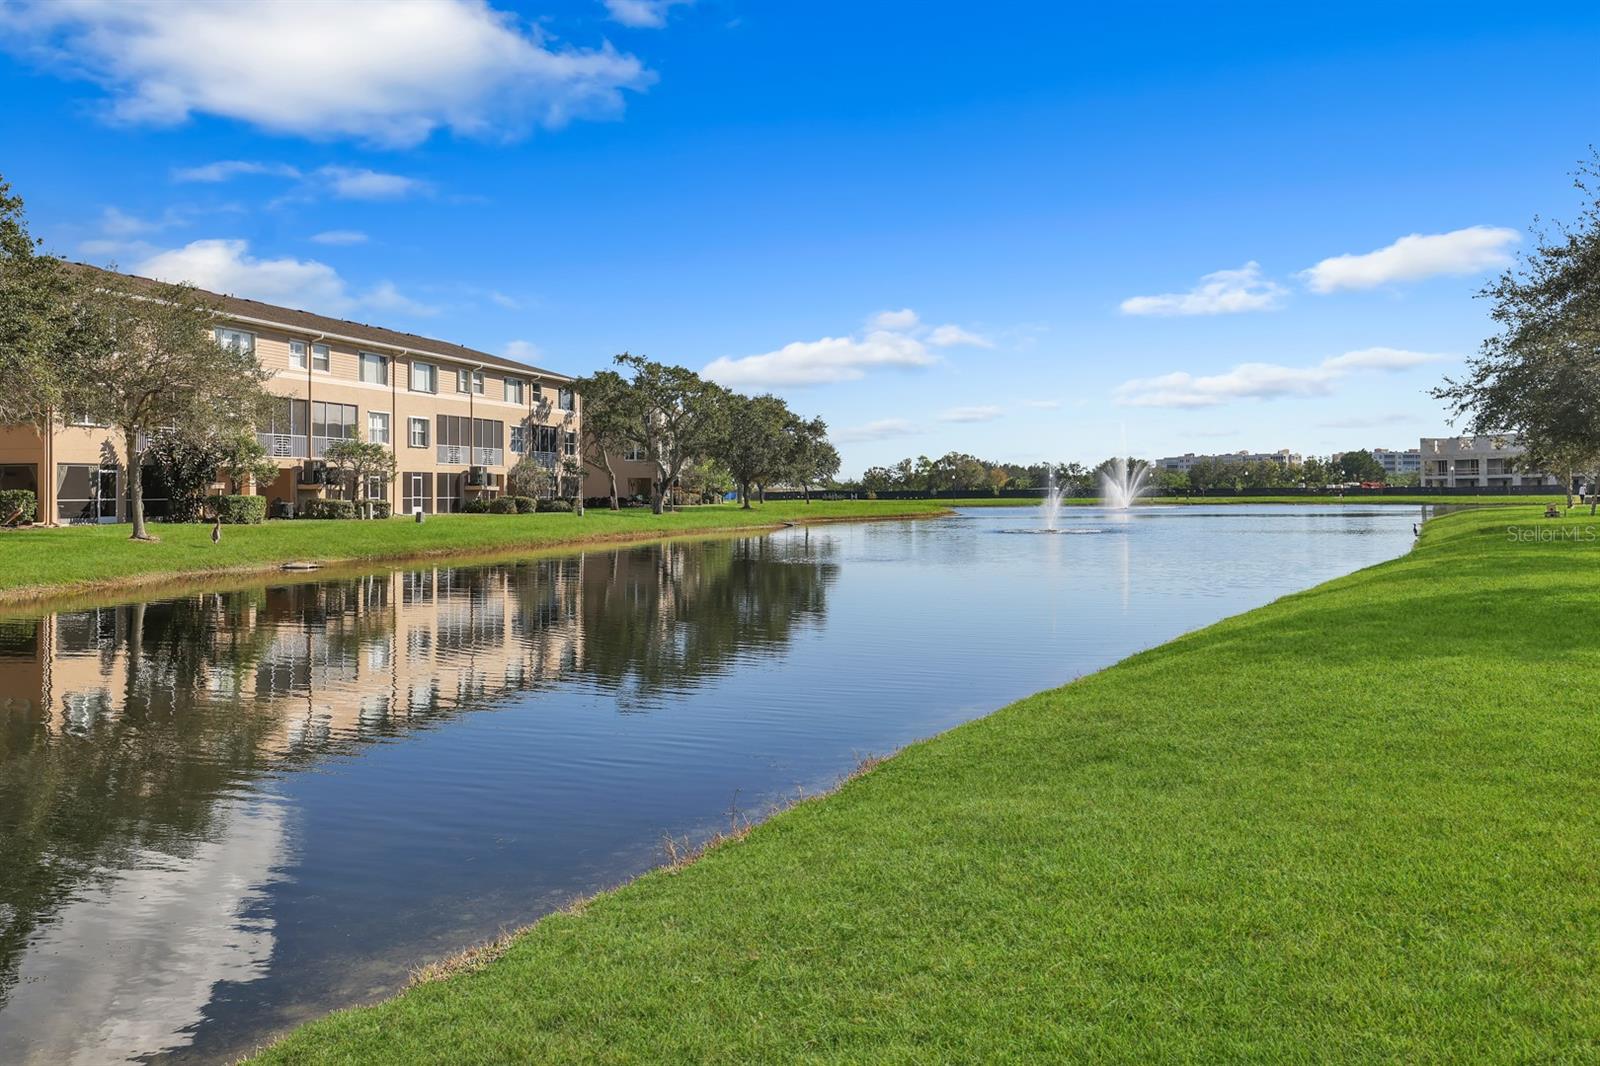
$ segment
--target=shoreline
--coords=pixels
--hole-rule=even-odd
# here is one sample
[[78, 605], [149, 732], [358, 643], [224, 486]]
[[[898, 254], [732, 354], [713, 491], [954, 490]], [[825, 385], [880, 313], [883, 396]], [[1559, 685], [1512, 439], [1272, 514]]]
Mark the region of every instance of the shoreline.
[[[1600, 1023], [1580, 1007], [1600, 968], [1581, 948], [1600, 925], [1585, 888], [1600, 867], [1587, 843], [1600, 823], [1582, 783], [1599, 725], [1563, 712], [1502, 629], [1560, 588], [1587, 618], [1559, 619], [1568, 656], [1593, 656], [1580, 636], [1600, 605], [1569, 590], [1578, 578], [1600, 586], [1583, 545], [1518, 545], [1501, 516], [1477, 511], [1431, 521], [1407, 553], [1215, 623], [906, 747], [827, 794], [777, 811], [752, 828], [541, 919], [495, 945], [466, 949], [378, 1004], [339, 1010], [278, 1037], [251, 1062], [311, 1062], [680, 1057], [860, 1057], [939, 1044], [953, 1058], [1103, 1053], [1126, 1058], [1276, 1056], [1284, 1034], [1314, 1034], [1336, 1058], [1381, 1046], [1398, 1058], [1507, 1049], [1536, 1057], [1593, 1041]], [[1443, 650], [1375, 687], [1363, 648], [1379, 652], [1421, 619], [1442, 629]], [[1461, 710], [1472, 683], [1498, 694], [1494, 713]], [[1366, 988], [1365, 996], [1328, 998], [1327, 987]], [[1532, 758], [1542, 769], [1534, 779], [1510, 771]], [[1285, 943], [1295, 943], [1295, 966], [1284, 970]]]
[[[255, 586], [273, 578], [285, 583], [309, 583], [336, 577], [446, 560], [462, 565], [569, 552], [594, 548], [611, 548], [677, 540], [770, 533], [789, 527], [949, 517], [956, 512], [936, 501], [884, 501], [918, 505], [914, 510], [768, 518], [746, 524], [734, 522], [677, 528], [602, 532], [539, 540], [428, 548], [422, 550], [322, 556], [302, 554], [242, 565], [182, 570], [155, 570], [105, 579], [0, 588], [0, 612], [60, 609], [70, 605], [103, 605], [108, 601], [158, 589], [177, 595], [184, 591], [206, 591], [221, 582], [229, 587]], [[285, 569], [289, 563], [303, 561], [315, 564], [315, 569]], [[225, 535], [259, 527], [227, 526]], [[739, 511], [734, 513], [760, 518], [761, 510]], [[155, 527], [158, 534], [174, 528], [193, 527]], [[381, 520], [408, 526], [403, 519]], [[490, 516], [462, 516], [469, 521]], [[611, 514], [617, 513], [598, 509], [590, 513]], [[70, 530], [50, 530], [70, 535]]]

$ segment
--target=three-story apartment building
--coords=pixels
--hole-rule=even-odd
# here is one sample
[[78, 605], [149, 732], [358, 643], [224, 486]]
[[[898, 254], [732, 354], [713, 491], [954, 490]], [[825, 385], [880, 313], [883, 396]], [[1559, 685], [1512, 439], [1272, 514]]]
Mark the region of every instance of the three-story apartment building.
[[[254, 493], [268, 497], [270, 514], [295, 513], [308, 499], [331, 496], [388, 500], [397, 512], [458, 512], [469, 500], [502, 494], [508, 470], [528, 453], [555, 473], [564, 458], [578, 456], [579, 406], [570, 377], [449, 342], [221, 294], [211, 294], [224, 312], [218, 342], [251, 349], [271, 377], [266, 387], [280, 399], [270, 419], [255, 429], [280, 471], [270, 484], [252, 486]], [[28, 488], [37, 492], [39, 522], [71, 523], [128, 521], [128, 473], [120, 435], [108, 427], [90, 425], [68, 414], [43, 434], [25, 426], [0, 427], [0, 488]], [[396, 478], [359, 486], [340, 485], [323, 460], [329, 445], [348, 438], [389, 446], [398, 462]]]

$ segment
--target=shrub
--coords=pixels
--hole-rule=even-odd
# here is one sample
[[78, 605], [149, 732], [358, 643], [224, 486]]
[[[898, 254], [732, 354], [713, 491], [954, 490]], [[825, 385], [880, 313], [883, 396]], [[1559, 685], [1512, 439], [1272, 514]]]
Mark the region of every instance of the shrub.
[[549, 499], [539, 501], [538, 508], [539, 512], [562, 513], [570, 513], [573, 509], [571, 502], [564, 499]]
[[387, 500], [370, 501], [371, 516], [376, 519], [387, 519], [393, 516], [393, 507], [391, 502]]
[[353, 519], [357, 516], [356, 506], [353, 501], [337, 499], [311, 499], [300, 507], [300, 517], [311, 519]]
[[207, 507], [210, 513], [224, 524], [259, 524], [264, 520], [268, 502], [264, 496], [244, 495], [218, 495], [207, 498]]
[[468, 500], [461, 506], [461, 513], [474, 514], [483, 514], [488, 512], [489, 508], [488, 501], [480, 497]]
[[491, 514], [515, 514], [518, 510], [515, 498], [501, 496], [490, 501], [488, 508]]
[[868, 490], [865, 495], [867, 500], [874, 500], [878, 499], [878, 493], [874, 490]]
[[527, 514], [534, 513], [537, 509], [537, 501], [534, 497], [517, 495], [519, 496], [507, 497], [515, 502], [516, 510], [518, 514]]
[[0, 491], [0, 523], [6, 523], [14, 512], [20, 511], [15, 522], [20, 525], [32, 523], [36, 519], [37, 501], [35, 493], [30, 490], [17, 489]]

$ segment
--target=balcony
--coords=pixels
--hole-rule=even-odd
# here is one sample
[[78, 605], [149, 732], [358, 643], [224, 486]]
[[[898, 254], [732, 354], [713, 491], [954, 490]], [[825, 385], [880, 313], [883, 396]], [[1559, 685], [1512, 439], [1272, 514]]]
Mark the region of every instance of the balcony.
[[259, 432], [255, 436], [270, 458], [299, 458], [305, 434], [275, 433]]
[[349, 436], [312, 436], [312, 457], [321, 458], [325, 456], [328, 448], [331, 444], [343, 441], [356, 439], [353, 434]]
[[504, 450], [499, 448], [470, 447], [458, 445], [437, 445], [437, 462], [443, 465], [494, 466], [504, 465]]
[[504, 461], [504, 450], [500, 448], [485, 448], [479, 447], [473, 449], [473, 465], [482, 466], [502, 466]]
[[444, 465], [469, 465], [469, 453], [470, 449], [465, 446], [453, 445], [437, 445], [437, 462]]

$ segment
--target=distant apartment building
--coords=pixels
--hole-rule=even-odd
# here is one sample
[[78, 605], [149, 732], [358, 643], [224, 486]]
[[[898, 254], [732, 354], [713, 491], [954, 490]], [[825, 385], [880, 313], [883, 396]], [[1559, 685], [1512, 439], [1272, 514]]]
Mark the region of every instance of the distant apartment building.
[[[223, 311], [216, 333], [219, 343], [251, 350], [271, 376], [265, 387], [280, 398], [271, 419], [255, 429], [280, 471], [272, 482], [253, 486], [254, 493], [268, 498], [270, 513], [295, 512], [309, 499], [331, 497], [389, 500], [396, 512], [454, 512], [471, 500], [503, 494], [508, 470], [527, 454], [555, 471], [563, 458], [579, 454], [579, 405], [568, 376], [444, 341], [220, 294], [211, 294]], [[26, 426], [0, 426], [0, 488], [29, 488], [37, 494], [39, 522], [100, 523], [128, 521], [129, 473], [119, 432], [67, 414], [42, 434]], [[357, 486], [338, 483], [322, 459], [331, 443], [349, 439], [385, 444], [395, 453], [396, 478]]]
[[1166, 471], [1187, 472], [1198, 462], [1207, 461], [1238, 463], [1271, 461], [1286, 466], [1298, 466], [1302, 464], [1302, 456], [1286, 448], [1270, 453], [1253, 453], [1246, 451], [1217, 454], [1205, 454], [1187, 453], [1183, 455], [1164, 457], [1154, 461], [1158, 469]]
[[1502, 488], [1516, 486], [1559, 486], [1559, 479], [1542, 472], [1520, 470], [1518, 462], [1525, 452], [1512, 438], [1479, 435], [1420, 439], [1421, 482], [1424, 487], [1463, 487]]
[[1420, 474], [1422, 461], [1420, 448], [1400, 451], [1383, 448], [1373, 448], [1370, 452], [1386, 473], [1394, 475]]
[[[635, 445], [630, 445], [611, 457], [611, 471], [616, 480], [616, 489], [619, 499], [643, 501], [650, 498], [657, 468], [648, 459], [643, 449]], [[582, 491], [587, 499], [600, 499], [610, 495], [610, 478], [603, 467], [587, 459]]]

